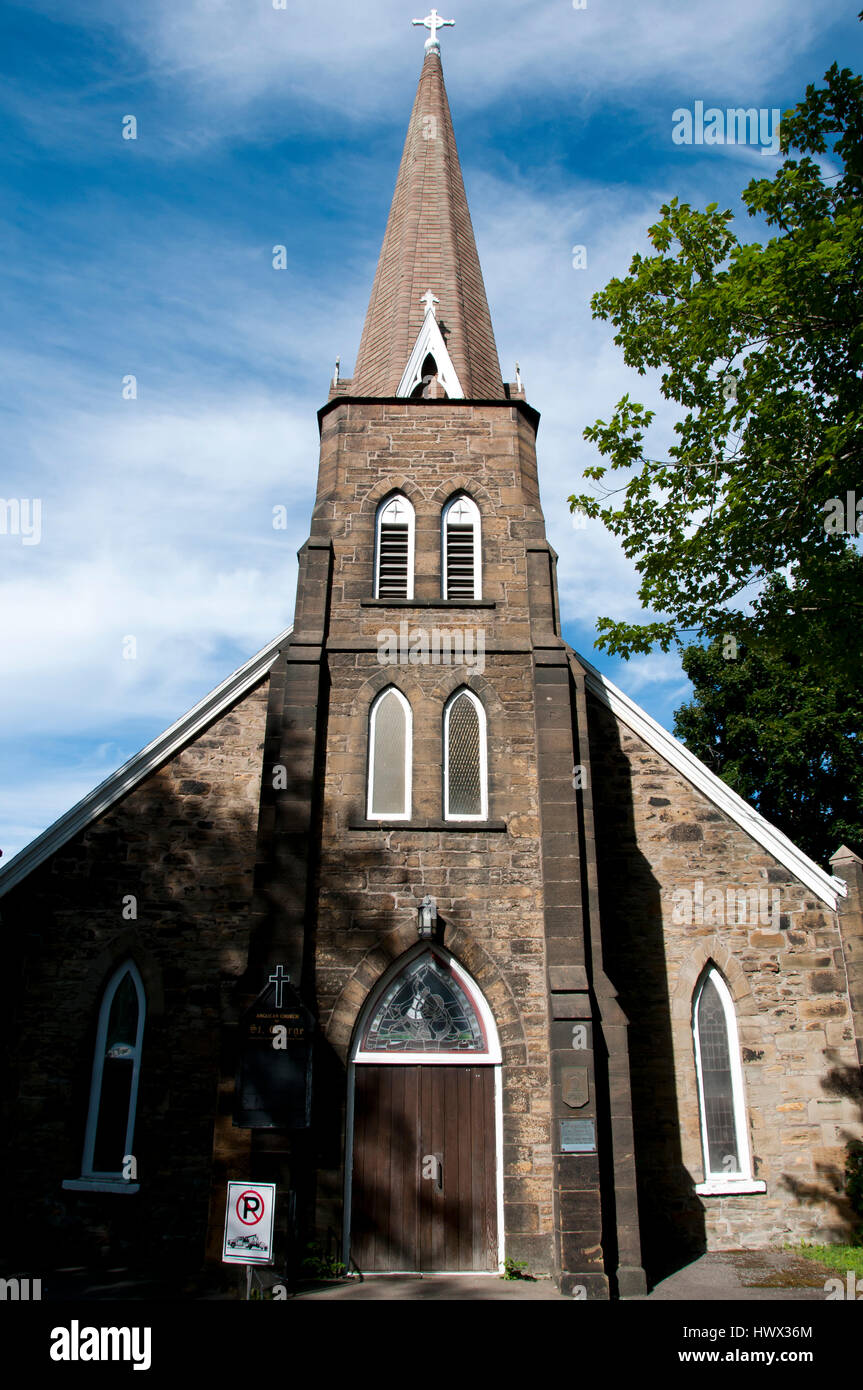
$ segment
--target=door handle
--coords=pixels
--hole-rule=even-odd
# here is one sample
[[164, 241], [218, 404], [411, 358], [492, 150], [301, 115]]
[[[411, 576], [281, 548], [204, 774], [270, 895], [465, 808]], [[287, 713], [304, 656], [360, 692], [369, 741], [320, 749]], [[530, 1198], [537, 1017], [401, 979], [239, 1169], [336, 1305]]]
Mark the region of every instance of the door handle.
[[444, 1183], [443, 1182], [443, 1155], [440, 1154], [435, 1155], [437, 1161], [436, 1166], [437, 1171], [436, 1182], [436, 1187], [439, 1192], [443, 1192]]

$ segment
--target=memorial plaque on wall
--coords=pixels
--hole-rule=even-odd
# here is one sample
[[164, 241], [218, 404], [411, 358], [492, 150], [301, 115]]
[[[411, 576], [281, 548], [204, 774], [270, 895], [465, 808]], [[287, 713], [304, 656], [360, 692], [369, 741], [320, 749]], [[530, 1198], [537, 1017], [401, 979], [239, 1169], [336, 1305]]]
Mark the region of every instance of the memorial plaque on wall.
[[582, 1120], [560, 1120], [560, 1153], [596, 1153], [595, 1123], [591, 1118]]
[[312, 1065], [315, 1020], [279, 967], [252, 1007], [241, 1019], [233, 1122], [235, 1126], [256, 1129], [301, 1129], [309, 1127], [311, 1119]]

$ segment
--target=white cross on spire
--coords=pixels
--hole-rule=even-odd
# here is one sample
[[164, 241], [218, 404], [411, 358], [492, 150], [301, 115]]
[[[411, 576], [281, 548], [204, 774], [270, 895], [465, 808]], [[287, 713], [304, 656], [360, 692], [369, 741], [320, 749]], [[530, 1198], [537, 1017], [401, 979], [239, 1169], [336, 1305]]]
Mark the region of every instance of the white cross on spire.
[[440, 302], [438, 298], [429, 288], [424, 295], [420, 297], [426, 308], [426, 315], [430, 312], [435, 316], [435, 312], [434, 305]]
[[416, 19], [412, 20], [413, 25], [422, 25], [430, 30], [430, 37], [426, 40], [425, 47], [427, 51], [439, 50], [440, 46], [437, 36], [437, 30], [441, 27], [454, 25], [455, 21], [440, 19], [437, 10], [433, 8], [428, 16], [424, 19]]

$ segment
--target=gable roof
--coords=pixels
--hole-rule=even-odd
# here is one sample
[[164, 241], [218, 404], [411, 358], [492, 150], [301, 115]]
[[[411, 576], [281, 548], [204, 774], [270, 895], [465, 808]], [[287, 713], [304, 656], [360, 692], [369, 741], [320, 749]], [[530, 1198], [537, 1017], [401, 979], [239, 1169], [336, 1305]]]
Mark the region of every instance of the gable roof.
[[[0, 869], [0, 898], [216, 719], [225, 713], [266, 675], [289, 639], [294, 628], [288, 627], [182, 717], [69, 810]], [[790, 871], [834, 912], [848, 890], [843, 880], [830, 875], [803, 852], [580, 654], [571, 652], [584, 671], [586, 688], [628, 727]]]
[[579, 654], [575, 653], [576, 660], [584, 667], [586, 688], [617, 717], [667, 761], [714, 804], [780, 862], [832, 910], [837, 910], [839, 897], [847, 895], [847, 887], [843, 880], [830, 875], [701, 762], [697, 757]]
[[0, 898], [89, 824], [130, 791], [212, 722], [226, 712], [265, 676], [288, 640], [293, 629], [289, 627], [225, 680], [171, 726], [82, 799], [0, 869]]

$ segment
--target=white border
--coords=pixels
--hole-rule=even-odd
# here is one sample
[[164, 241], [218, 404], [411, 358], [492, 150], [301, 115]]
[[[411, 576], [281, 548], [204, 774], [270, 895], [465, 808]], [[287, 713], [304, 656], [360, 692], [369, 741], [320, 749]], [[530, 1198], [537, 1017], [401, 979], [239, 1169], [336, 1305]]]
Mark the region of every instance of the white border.
[[[711, 965], [702, 975], [695, 991], [692, 1004], [692, 1029], [694, 1046], [705, 1181], [695, 1186], [698, 1195], [733, 1195], [743, 1192], [766, 1192], [766, 1183], [753, 1178], [749, 1141], [747, 1109], [735, 1007], [728, 985], [715, 965]], [[716, 987], [724, 1013], [730, 1062], [735, 1130], [740, 1171], [737, 1175], [723, 1171], [715, 1172], [710, 1169], [710, 1152], [706, 1122], [698, 1018], [698, 1006], [703, 991], [709, 979]]]
[[[444, 819], [449, 822], [480, 822], [488, 820], [487, 733], [487, 722], [484, 706], [473, 690], [466, 686], [462, 686], [454, 692], [445, 705], [443, 716], [444, 734], [443, 801]], [[472, 815], [461, 815], [451, 814], [449, 808], [449, 736], [450, 714], [455, 701], [465, 695], [469, 697], [479, 712], [481, 804], [481, 813]]]
[[[348, 1072], [346, 1116], [343, 1259], [346, 1268], [350, 1268], [352, 1216], [352, 1182], [355, 1088], [355, 1072], [358, 1065], [389, 1063], [395, 1065], [493, 1065], [495, 1069], [494, 1090], [497, 1231], [498, 1235], [498, 1273], [503, 1270], [505, 1251], [503, 1174], [502, 1055], [496, 1022], [482, 991], [460, 964], [445, 948], [423, 941], [410, 948], [391, 965], [374, 987], [359, 1014], [352, 1039]], [[369, 1017], [389, 985], [415, 958], [430, 950], [449, 965], [475, 1006], [485, 1032], [487, 1053], [402, 1053], [398, 1054], [362, 1053], [359, 1047]], [[434, 1271], [438, 1273], [480, 1274], [484, 1271]], [[389, 1271], [389, 1273], [431, 1273], [427, 1271]]]
[[374, 597], [380, 600], [380, 533], [385, 513], [391, 504], [397, 500], [404, 502], [409, 510], [407, 564], [407, 587], [406, 600], [412, 600], [414, 596], [415, 542], [415, 510], [409, 498], [403, 492], [396, 492], [388, 496], [379, 506], [376, 517], [375, 530], [374, 581]]
[[[412, 811], [412, 708], [404, 693], [394, 685], [389, 685], [379, 692], [372, 704], [369, 714], [367, 751], [368, 760], [367, 820], [410, 820]], [[385, 698], [394, 692], [406, 711], [405, 728], [405, 767], [404, 771], [405, 791], [405, 807], [403, 811], [374, 811], [374, 779], [375, 743], [377, 711]]]
[[[474, 554], [474, 585], [473, 600], [480, 600], [482, 596], [482, 523], [481, 514], [475, 501], [465, 492], [460, 492], [450, 499], [443, 510], [441, 520], [441, 572], [442, 596], [445, 600], [449, 600], [447, 577], [447, 517], [453, 506], [461, 502], [467, 503], [473, 512]], [[457, 598], [452, 602], [457, 603]]]

